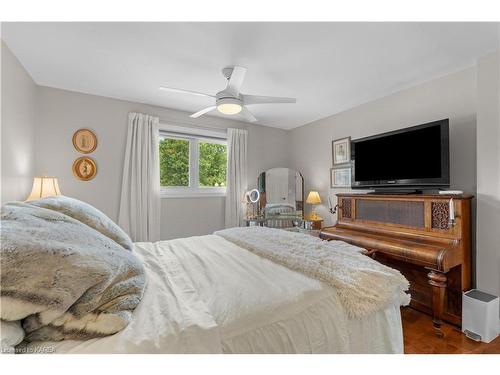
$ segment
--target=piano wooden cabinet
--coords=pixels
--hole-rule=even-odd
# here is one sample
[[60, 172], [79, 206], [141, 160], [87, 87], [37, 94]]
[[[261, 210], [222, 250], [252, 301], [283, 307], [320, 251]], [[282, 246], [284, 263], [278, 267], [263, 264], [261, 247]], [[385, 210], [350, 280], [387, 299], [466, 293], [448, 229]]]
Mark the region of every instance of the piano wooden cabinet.
[[[389, 266], [400, 270], [410, 282], [411, 306], [418, 310], [432, 315], [437, 335], [441, 334], [440, 327], [443, 320], [455, 325], [461, 326], [461, 306], [462, 292], [471, 288], [471, 195], [406, 195], [338, 194], [338, 221], [335, 226], [324, 228], [320, 233], [321, 238], [327, 240], [341, 240], [366, 249], [368, 255]], [[450, 199], [453, 199], [455, 220], [450, 222]]]

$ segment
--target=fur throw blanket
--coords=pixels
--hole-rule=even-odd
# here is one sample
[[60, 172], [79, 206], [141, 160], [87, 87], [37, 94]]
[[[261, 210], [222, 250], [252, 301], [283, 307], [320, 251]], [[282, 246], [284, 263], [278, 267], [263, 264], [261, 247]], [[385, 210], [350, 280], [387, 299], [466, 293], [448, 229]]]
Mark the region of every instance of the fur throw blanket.
[[133, 243], [128, 235], [106, 215], [94, 207], [86, 203], [76, 199], [60, 195], [60, 196], [49, 197], [42, 199], [30, 201], [29, 204], [59, 212], [66, 215], [87, 225], [109, 238], [128, 250], [133, 250]]
[[382, 310], [395, 303], [403, 305], [409, 304], [410, 296], [404, 292], [409, 289], [409, 284], [405, 277], [398, 271], [383, 265], [362, 254], [361, 249], [341, 241], [333, 241], [327, 242], [311, 236], [282, 230], [262, 227], [249, 227], [245, 228], [232, 228], [219, 231], [214, 233], [237, 245], [258, 255], [288, 268], [324, 282], [335, 288], [349, 317], [354, 318], [362, 317], [374, 312]]
[[64, 213], [27, 203], [13, 202], [2, 207], [1, 218], [1, 247], [0, 318], [9, 321], [22, 319], [27, 341], [57, 341], [65, 339], [86, 339], [109, 335], [120, 331], [130, 322], [133, 311], [140, 301], [146, 284], [145, 272], [139, 259], [133, 253], [116, 242], [114, 236], [110, 238], [90, 225], [92, 220], [84, 223]]

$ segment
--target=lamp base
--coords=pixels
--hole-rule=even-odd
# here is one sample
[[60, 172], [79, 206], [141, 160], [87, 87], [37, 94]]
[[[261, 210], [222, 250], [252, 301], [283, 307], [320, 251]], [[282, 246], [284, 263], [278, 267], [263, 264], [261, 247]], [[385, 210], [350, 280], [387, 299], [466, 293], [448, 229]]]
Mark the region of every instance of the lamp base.
[[313, 206], [311, 214], [309, 217], [310, 220], [321, 220], [321, 217], [318, 216], [316, 212], [315, 206]]

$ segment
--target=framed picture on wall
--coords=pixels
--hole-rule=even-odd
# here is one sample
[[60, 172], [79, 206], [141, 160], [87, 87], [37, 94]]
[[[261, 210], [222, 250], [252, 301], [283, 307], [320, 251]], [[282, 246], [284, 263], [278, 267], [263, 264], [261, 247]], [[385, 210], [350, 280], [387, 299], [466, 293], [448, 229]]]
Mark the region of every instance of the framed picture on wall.
[[97, 144], [97, 138], [95, 133], [89, 129], [83, 128], [78, 130], [73, 134], [72, 141], [74, 146], [77, 151], [86, 154], [91, 153], [96, 150]]
[[331, 178], [331, 188], [351, 188], [351, 165], [346, 165], [341, 167], [335, 167], [330, 169], [331, 173], [330, 180]]
[[332, 155], [333, 165], [343, 164], [350, 162], [351, 157], [351, 153], [350, 146], [351, 137], [344, 138], [332, 141]]

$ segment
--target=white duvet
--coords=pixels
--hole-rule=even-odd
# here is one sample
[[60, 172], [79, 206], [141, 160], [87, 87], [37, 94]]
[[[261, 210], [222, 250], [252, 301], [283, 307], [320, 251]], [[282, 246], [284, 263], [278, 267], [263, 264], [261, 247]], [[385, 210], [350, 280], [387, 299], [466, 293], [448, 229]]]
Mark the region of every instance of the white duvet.
[[134, 319], [124, 330], [112, 336], [84, 341], [65, 341], [54, 343], [30, 343], [31, 350], [50, 347], [56, 353], [403, 353], [402, 331], [399, 306], [395, 305], [362, 319], [348, 319], [334, 289], [325, 284], [262, 258], [216, 235], [209, 235], [151, 243], [135, 243], [135, 251], [144, 263], [148, 276], [148, 283], [142, 302], [134, 312]]

